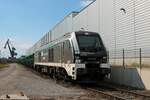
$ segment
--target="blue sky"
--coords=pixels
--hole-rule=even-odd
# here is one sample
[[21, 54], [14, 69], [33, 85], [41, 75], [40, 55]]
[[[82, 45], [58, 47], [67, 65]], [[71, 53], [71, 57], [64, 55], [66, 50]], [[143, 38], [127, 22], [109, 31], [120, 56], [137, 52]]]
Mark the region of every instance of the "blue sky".
[[89, 3], [88, 0], [0, 0], [0, 49], [2, 52], [2, 56], [8, 57], [9, 55], [8, 50], [3, 50], [4, 43], [5, 43], [8, 38], [10, 38], [12, 42], [12, 44], [16, 47], [17, 51], [19, 54], [20, 55], [24, 54], [26, 50], [30, 47], [37, 41], [47, 32], [56, 24], [68, 14], [73, 11], [78, 11], [80, 10]]

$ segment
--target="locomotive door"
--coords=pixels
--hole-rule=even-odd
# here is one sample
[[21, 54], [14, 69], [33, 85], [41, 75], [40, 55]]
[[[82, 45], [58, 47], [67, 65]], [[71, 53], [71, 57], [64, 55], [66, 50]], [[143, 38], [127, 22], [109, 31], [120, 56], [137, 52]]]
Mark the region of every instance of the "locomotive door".
[[41, 52], [39, 52], [38, 55], [38, 62], [41, 62]]
[[61, 63], [64, 63], [64, 58], [65, 60], [64, 56], [65, 58], [64, 53], [64, 41], [61, 45]]

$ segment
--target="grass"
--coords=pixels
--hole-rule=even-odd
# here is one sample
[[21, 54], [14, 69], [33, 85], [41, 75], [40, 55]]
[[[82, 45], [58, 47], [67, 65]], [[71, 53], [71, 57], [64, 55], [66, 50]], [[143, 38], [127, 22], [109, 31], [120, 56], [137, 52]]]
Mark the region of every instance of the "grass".
[[0, 64], [0, 69], [7, 67], [8, 67], [8, 64]]

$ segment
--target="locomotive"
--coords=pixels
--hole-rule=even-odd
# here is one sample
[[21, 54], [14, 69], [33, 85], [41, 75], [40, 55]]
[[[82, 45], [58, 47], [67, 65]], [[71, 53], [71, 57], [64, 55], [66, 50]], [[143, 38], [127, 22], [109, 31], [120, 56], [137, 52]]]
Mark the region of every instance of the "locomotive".
[[108, 55], [107, 51], [99, 34], [94, 32], [82, 31], [77, 31], [75, 32], [67, 33], [61, 37], [51, 42], [46, 45], [41, 47], [35, 52], [34, 57], [34, 69], [48, 74], [52, 77], [56, 78], [57, 79], [71, 80], [80, 81], [85, 81], [87, 80], [94, 81], [98, 79], [102, 79], [107, 75], [110, 73], [110, 65], [108, 62]]

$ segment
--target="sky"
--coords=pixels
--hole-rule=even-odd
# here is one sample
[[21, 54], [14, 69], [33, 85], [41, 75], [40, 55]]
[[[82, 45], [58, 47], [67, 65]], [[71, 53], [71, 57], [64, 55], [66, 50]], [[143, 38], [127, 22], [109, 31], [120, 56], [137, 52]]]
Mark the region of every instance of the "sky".
[[79, 11], [90, 3], [91, 3], [91, 0], [0, 0], [0, 48], [1, 54], [0, 52], [0, 57], [6, 57], [10, 56], [8, 49], [4, 50], [3, 48], [8, 38], [11, 40], [13, 46], [17, 49], [18, 57], [25, 54], [26, 50], [30, 48], [33, 45], [47, 32], [51, 29], [68, 14], [73, 11]]

